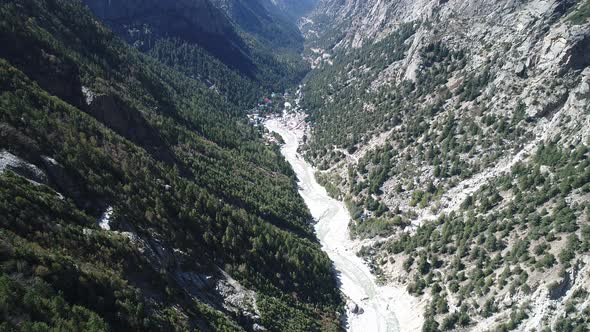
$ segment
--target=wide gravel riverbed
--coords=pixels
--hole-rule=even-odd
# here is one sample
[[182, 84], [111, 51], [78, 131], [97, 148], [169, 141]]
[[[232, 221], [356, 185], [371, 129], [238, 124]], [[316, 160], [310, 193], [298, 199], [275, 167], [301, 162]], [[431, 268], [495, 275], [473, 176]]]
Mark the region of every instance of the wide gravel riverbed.
[[395, 307], [401, 304], [395, 298], [404, 296], [400, 290], [378, 286], [369, 268], [362, 259], [355, 255], [352, 249], [353, 244], [349, 237], [348, 225], [350, 220], [350, 215], [343, 202], [330, 198], [326, 191], [316, 180], [314, 175], [315, 169], [303, 159], [297, 151], [304, 134], [304, 129], [301, 122], [287, 116], [279, 118], [273, 118], [266, 121], [265, 125], [268, 130], [279, 134], [285, 142], [281, 149], [282, 153], [294, 170], [299, 181], [300, 193], [308, 206], [314, 218], [318, 221], [315, 227], [317, 236], [321, 243], [324, 250], [332, 260], [339, 275], [342, 292], [362, 309], [363, 314], [354, 314], [348, 310], [348, 331], [398, 331], [414, 330], [409, 327], [400, 329]]

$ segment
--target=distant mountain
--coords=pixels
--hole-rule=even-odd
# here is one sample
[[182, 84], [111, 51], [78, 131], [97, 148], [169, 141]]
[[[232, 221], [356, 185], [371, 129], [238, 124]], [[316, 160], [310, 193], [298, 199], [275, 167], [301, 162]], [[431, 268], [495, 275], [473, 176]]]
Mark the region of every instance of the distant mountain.
[[266, 0], [271, 2], [287, 15], [293, 20], [297, 20], [302, 17], [310, 13], [318, 4], [320, 0]]
[[286, 8], [281, 8], [277, 6], [269, 0], [212, 0], [213, 3], [225, 12], [232, 21], [241, 29], [245, 32], [259, 39], [265, 47], [271, 45], [284, 48], [290, 48], [302, 51], [303, 47], [303, 38], [294, 22], [291, 22], [289, 14]]
[[[216, 0], [215, 5], [209, 0], [123, 0], [119, 1], [99, 0], [84, 0], [94, 14], [106, 23], [115, 32], [141, 51], [149, 53], [165, 63], [178, 69], [190, 76], [212, 85], [233, 101], [240, 104], [250, 104], [262, 94], [258, 87], [268, 90], [280, 90], [299, 81], [306, 71], [306, 67], [299, 57], [303, 43], [303, 38], [293, 23], [289, 22], [276, 13], [272, 14], [256, 2], [251, 3], [235, 0], [227, 6]], [[241, 90], [238, 97], [234, 94], [236, 90]], [[234, 83], [238, 81], [242, 82], [236, 87]], [[279, 51], [274, 46], [281, 47]]]

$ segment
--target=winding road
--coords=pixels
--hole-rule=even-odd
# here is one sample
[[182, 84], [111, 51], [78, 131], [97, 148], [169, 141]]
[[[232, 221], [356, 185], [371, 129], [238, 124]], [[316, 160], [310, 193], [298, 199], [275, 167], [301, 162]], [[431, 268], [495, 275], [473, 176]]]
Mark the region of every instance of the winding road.
[[303, 129], [295, 123], [290, 122], [288, 118], [271, 118], [265, 122], [266, 128], [270, 131], [278, 133], [285, 142], [281, 151], [294, 170], [299, 181], [300, 193], [317, 222], [316, 227], [316, 233], [324, 250], [332, 260], [339, 275], [340, 286], [343, 293], [361, 308], [364, 312], [360, 314], [354, 314], [349, 311], [347, 319], [348, 331], [371, 332], [400, 331], [400, 327], [396, 316], [389, 306], [391, 302], [395, 302], [394, 295], [385, 288], [378, 286], [369, 268], [361, 258], [357, 257], [352, 249], [352, 242], [349, 237], [348, 225], [350, 220], [350, 215], [343, 202], [330, 198], [326, 191], [316, 180], [314, 174], [315, 170], [297, 151], [303, 136]]

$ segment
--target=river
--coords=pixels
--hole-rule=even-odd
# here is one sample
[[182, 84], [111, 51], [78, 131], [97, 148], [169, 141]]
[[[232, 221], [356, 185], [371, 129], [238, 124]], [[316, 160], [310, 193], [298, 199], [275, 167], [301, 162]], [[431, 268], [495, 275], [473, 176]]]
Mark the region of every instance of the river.
[[279, 134], [285, 142], [281, 149], [282, 154], [291, 165], [299, 181], [300, 193], [317, 222], [315, 229], [324, 251], [329, 255], [339, 276], [340, 285], [342, 292], [362, 309], [363, 313], [359, 314], [354, 314], [348, 310], [347, 319], [347, 330], [355, 332], [388, 331], [400, 331], [400, 326], [394, 308], [401, 304], [395, 299], [400, 290], [393, 290], [389, 287], [381, 287], [376, 284], [374, 276], [365, 262], [352, 251], [353, 244], [349, 237], [348, 225], [350, 220], [350, 215], [344, 203], [330, 197], [324, 188], [316, 180], [314, 174], [315, 170], [297, 151], [303, 137], [303, 122], [287, 115], [280, 118], [272, 118], [266, 121], [265, 125], [268, 130]]

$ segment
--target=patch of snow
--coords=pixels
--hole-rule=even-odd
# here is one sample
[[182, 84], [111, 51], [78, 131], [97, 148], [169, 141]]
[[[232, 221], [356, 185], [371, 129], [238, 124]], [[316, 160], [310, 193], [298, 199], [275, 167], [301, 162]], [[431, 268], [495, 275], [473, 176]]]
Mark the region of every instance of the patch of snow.
[[108, 207], [104, 213], [101, 216], [98, 221], [98, 224], [101, 229], [106, 230], [111, 230], [110, 224], [112, 217], [113, 213], [113, 209], [112, 207]]
[[253, 331], [266, 331], [267, 329], [263, 326], [257, 323], [256, 323], [254, 324], [253, 325]]
[[59, 165], [59, 163], [54, 159], [50, 157], [46, 156], [42, 156], [42, 160], [43, 159], [47, 162], [52, 165]]
[[83, 86], [82, 87], [82, 92], [85, 98], [86, 103], [89, 107], [90, 106], [96, 97], [96, 95], [90, 88]]

